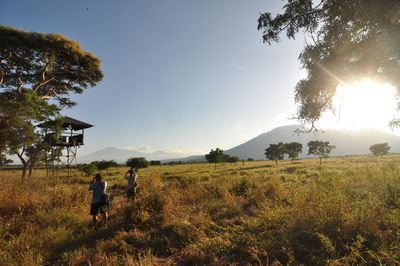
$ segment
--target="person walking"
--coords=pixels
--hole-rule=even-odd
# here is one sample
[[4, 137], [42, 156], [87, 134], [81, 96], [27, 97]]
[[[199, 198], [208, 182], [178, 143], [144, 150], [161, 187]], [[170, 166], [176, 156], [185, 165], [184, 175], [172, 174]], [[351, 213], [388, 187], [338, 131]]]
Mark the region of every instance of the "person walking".
[[99, 213], [102, 214], [104, 223], [108, 218], [107, 208], [108, 210], [108, 204], [106, 201], [104, 195], [105, 197], [107, 186], [107, 182], [103, 180], [103, 179], [102, 175], [98, 173], [99, 174], [96, 174], [92, 181], [92, 182], [89, 187], [89, 191], [92, 191], [92, 201], [90, 211], [90, 215], [92, 215], [93, 223], [93, 224], [97, 230], [97, 225], [98, 221], [97, 217]]
[[124, 178], [128, 181], [128, 185], [126, 190], [127, 196], [128, 201], [132, 199], [133, 199], [134, 202], [136, 200], [137, 188], [138, 187], [137, 178], [138, 176], [136, 172], [138, 170], [134, 168], [131, 168], [124, 176]]

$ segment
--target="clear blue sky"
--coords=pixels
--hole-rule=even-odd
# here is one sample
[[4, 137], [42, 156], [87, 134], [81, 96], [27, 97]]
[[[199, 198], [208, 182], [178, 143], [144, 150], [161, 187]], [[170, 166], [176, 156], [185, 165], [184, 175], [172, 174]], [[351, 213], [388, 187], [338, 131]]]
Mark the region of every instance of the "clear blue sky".
[[80, 104], [63, 114], [96, 125], [86, 132], [86, 145], [80, 150], [83, 155], [109, 146], [128, 148], [149, 146], [156, 150], [175, 150], [193, 153], [207, 152], [212, 148], [228, 149], [277, 126], [291, 123], [285, 118], [294, 113], [293, 89], [301, 74], [300, 66], [297, 59], [304, 44], [302, 36], [294, 42], [283, 37], [281, 43], [270, 46], [262, 43], [262, 33], [257, 30], [257, 20], [260, 13], [269, 10], [275, 12], [281, 8], [282, 0], [218, 0], [98, 1], [70, 1], [56, 0], [36, 1], [0, 0], [0, 24], [16, 27], [28, 31], [62, 34], [80, 43], [83, 49], [92, 52], [102, 60], [104, 79], [97, 87], [88, 89], [84, 94], [73, 96]]

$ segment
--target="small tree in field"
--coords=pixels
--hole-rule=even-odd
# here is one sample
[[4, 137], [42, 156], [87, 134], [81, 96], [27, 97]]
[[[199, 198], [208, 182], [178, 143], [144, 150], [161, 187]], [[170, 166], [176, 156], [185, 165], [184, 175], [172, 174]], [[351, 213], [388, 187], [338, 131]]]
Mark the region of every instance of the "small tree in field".
[[381, 156], [386, 155], [389, 153], [390, 147], [388, 144], [389, 143], [382, 143], [378, 144], [375, 144], [369, 147], [370, 151], [374, 154], [373, 155], [377, 156]]
[[93, 163], [93, 162], [89, 164], [79, 164], [77, 165], [77, 169], [83, 173], [87, 176], [93, 175], [97, 170], [96, 163]]
[[229, 156], [226, 161], [231, 163], [235, 163], [240, 162], [240, 158], [237, 156]]
[[142, 168], [146, 168], [148, 167], [150, 163], [143, 157], [136, 157], [132, 158], [129, 158], [126, 162], [126, 166], [137, 169]]
[[296, 159], [297, 159], [299, 155], [302, 151], [303, 146], [301, 143], [295, 142], [290, 142], [292, 143], [287, 143], [285, 144], [286, 148], [286, 153], [288, 156], [292, 161], [292, 162]]
[[280, 142], [277, 144], [270, 144], [268, 148], [266, 149], [265, 150], [265, 155], [267, 159], [276, 161], [275, 162], [277, 166], [278, 164], [278, 160], [282, 160], [284, 157], [286, 152], [286, 148], [284, 143]]
[[205, 159], [210, 163], [214, 163], [215, 165], [215, 170], [216, 168], [216, 164], [220, 162], [223, 162], [225, 157], [224, 156], [223, 150], [216, 148], [216, 150], [213, 150], [213, 149], [209, 152], [210, 153], [205, 155]]
[[329, 141], [325, 141], [315, 140], [317, 141], [312, 141], [308, 142], [308, 148], [309, 146], [308, 155], [313, 155], [318, 156], [320, 160], [320, 164], [322, 164], [322, 158], [328, 158], [328, 156], [332, 151], [335, 147], [334, 145], [330, 145]]
[[150, 163], [150, 165], [155, 166], [161, 166], [161, 161], [157, 160], [151, 160]]
[[112, 167], [116, 167], [119, 165], [113, 160], [101, 160], [103, 161], [96, 162], [97, 169], [100, 170], [107, 170], [107, 174], [108, 172], [108, 168]]

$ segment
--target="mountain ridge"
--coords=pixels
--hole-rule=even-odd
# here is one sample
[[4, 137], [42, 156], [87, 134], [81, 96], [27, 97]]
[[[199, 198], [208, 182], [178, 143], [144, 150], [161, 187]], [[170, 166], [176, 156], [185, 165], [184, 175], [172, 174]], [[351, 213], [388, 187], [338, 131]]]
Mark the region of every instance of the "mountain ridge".
[[[390, 152], [400, 153], [400, 137], [380, 130], [368, 128], [357, 131], [352, 131], [340, 129], [332, 129], [320, 130], [307, 133], [296, 133], [296, 129], [307, 130], [298, 125], [288, 125], [275, 128], [267, 132], [262, 133], [255, 137], [243, 143], [224, 151], [227, 155], [236, 156], [243, 160], [250, 158], [257, 160], [261, 160], [265, 159], [264, 151], [271, 144], [282, 142], [300, 142], [303, 146], [303, 151], [300, 155], [300, 158], [312, 157], [307, 155], [308, 148], [307, 143], [312, 140], [319, 140], [328, 141], [337, 147], [331, 152], [331, 156], [362, 155], [371, 154], [369, 148], [372, 144], [387, 142], [391, 147]], [[198, 162], [205, 161], [204, 155], [192, 155], [180, 153], [169, 153], [161, 150], [148, 153], [135, 150], [126, 150], [113, 147], [107, 147], [103, 149], [85, 156], [78, 157], [78, 163], [100, 160], [114, 160], [121, 163], [125, 162], [129, 157], [145, 157], [149, 160], [160, 160], [166, 162], [174, 161], [191, 162]]]

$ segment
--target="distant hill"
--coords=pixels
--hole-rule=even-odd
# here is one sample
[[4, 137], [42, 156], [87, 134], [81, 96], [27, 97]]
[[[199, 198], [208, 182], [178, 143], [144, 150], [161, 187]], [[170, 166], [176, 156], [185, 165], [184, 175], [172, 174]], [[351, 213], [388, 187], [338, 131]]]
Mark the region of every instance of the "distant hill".
[[[381, 131], [373, 129], [364, 129], [356, 132], [341, 130], [327, 130], [308, 133], [295, 133], [295, 130], [302, 127], [295, 125], [278, 127], [268, 132], [262, 134], [244, 143], [224, 151], [227, 154], [245, 159], [252, 158], [258, 160], [265, 159], [264, 151], [271, 144], [281, 142], [298, 142], [303, 144], [303, 152], [300, 157], [307, 157], [308, 148], [307, 143], [312, 140], [319, 140], [328, 141], [336, 147], [330, 155], [334, 156], [359, 155], [370, 154], [369, 147], [373, 144], [387, 142], [391, 148], [389, 152], [400, 153], [400, 137]], [[195, 162], [200, 162], [205, 161], [204, 155], [196, 155], [188, 156], [188, 154], [173, 153], [169, 153], [162, 151], [158, 151], [150, 153], [146, 153], [134, 150], [126, 150], [109, 147], [82, 157], [78, 157], [77, 163], [85, 163], [98, 160], [114, 160], [121, 164], [131, 157], [144, 157], [149, 160], [160, 160], [166, 162], [172, 161]]]
[[301, 126], [294, 125], [290, 126], [284, 126], [276, 128], [268, 132], [262, 134], [240, 145], [239, 145], [224, 152], [232, 156], [238, 156], [242, 159], [252, 158], [255, 159], [265, 159], [264, 151], [271, 144], [279, 142], [298, 142], [303, 144], [303, 152], [300, 157], [307, 157], [308, 148], [307, 143], [312, 140], [319, 140], [328, 141], [337, 147], [331, 152], [332, 156], [361, 155], [370, 154], [369, 147], [373, 144], [387, 142], [391, 147], [390, 152], [400, 153], [400, 137], [381, 131], [373, 129], [364, 129], [359, 131], [331, 130], [327, 130], [308, 133], [295, 133], [296, 128], [297, 130]]
[[187, 156], [189, 154], [175, 153], [169, 153], [162, 151], [157, 151], [149, 153], [139, 152], [141, 151], [133, 150], [120, 149], [113, 147], [108, 147], [101, 150], [97, 151], [85, 156], [80, 156], [76, 159], [78, 163], [88, 163], [93, 161], [106, 160], [114, 160], [119, 163], [124, 163], [128, 158], [133, 157], [144, 157], [148, 160], [165, 160]]

